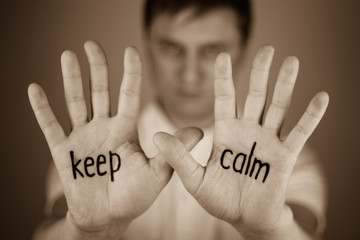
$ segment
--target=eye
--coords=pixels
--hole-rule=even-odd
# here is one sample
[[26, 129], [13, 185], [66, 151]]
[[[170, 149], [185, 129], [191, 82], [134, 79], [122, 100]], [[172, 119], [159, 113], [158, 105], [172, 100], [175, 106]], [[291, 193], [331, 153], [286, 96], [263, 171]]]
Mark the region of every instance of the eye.
[[217, 45], [211, 45], [204, 47], [202, 50], [202, 55], [207, 58], [216, 58], [218, 54], [225, 51], [225, 47]]
[[170, 42], [166, 41], [161, 41], [159, 44], [159, 48], [162, 53], [169, 56], [176, 56], [181, 55], [184, 51], [182, 47], [175, 43]]

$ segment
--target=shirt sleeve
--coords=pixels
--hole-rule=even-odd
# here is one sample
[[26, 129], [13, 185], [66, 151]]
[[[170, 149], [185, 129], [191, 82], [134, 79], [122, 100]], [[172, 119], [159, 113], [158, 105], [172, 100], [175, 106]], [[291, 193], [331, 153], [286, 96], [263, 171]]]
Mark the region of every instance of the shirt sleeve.
[[289, 181], [287, 192], [287, 198], [286, 200], [288, 204], [293, 204], [301, 206], [305, 208], [315, 215], [316, 222], [316, 227], [315, 234], [320, 237], [325, 229], [326, 221], [327, 193], [327, 184], [325, 175], [323, 170], [314, 151], [307, 145], [305, 146], [300, 154]]

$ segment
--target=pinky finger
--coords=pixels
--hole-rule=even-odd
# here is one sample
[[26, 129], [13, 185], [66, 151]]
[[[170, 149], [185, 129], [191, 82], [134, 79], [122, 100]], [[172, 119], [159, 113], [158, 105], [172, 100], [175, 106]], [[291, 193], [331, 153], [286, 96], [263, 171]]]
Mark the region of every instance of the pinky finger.
[[321, 93], [316, 94], [314, 98], [312, 99], [305, 112], [297, 124], [292, 130], [284, 142], [284, 146], [291, 150], [291, 151], [300, 152], [304, 145], [307, 140], [313, 132], [317, 126], [324, 114], [328, 105], [329, 98], [328, 94], [324, 92], [319, 92]]
[[44, 92], [42, 88], [38, 84], [32, 83], [28, 88], [28, 94], [31, 105], [37, 120], [49, 146], [51, 150], [60, 143], [62, 142], [65, 137], [64, 131], [58, 122], [49, 105], [48, 101]]

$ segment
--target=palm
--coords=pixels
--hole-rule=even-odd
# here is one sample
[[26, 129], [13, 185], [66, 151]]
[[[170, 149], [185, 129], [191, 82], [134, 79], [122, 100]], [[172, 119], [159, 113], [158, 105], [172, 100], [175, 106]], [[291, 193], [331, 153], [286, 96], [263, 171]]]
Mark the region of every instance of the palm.
[[[255, 222], [258, 218], [266, 216], [273, 216], [267, 211], [280, 211], [284, 204], [287, 182], [296, 159], [296, 155], [290, 152], [282, 144], [277, 135], [273, 134], [256, 123], [242, 119], [219, 120], [215, 126], [215, 135], [213, 151], [210, 157], [207, 167], [206, 174], [197, 194], [201, 195], [200, 204], [205, 205], [211, 205], [211, 214], [219, 218], [230, 222], [245, 221]], [[260, 171], [256, 180], [255, 178], [258, 171], [258, 166], [255, 167], [250, 178], [251, 171], [255, 157], [263, 162], [269, 163], [270, 170], [264, 182], [265, 174], [265, 168]], [[233, 166], [235, 157], [239, 153], [243, 153], [247, 155], [247, 160], [245, 162], [241, 173], [235, 171]], [[233, 154], [225, 154], [223, 164], [227, 169], [226, 169], [219, 163], [221, 156], [225, 149], [232, 149]], [[255, 143], [256, 143], [248, 173], [245, 174], [250, 152]], [[239, 170], [243, 161], [242, 156], [236, 160], [235, 170]], [[217, 191], [211, 191], [210, 186], [216, 186]]]
[[[113, 226], [122, 221], [128, 222], [143, 213], [152, 203], [171, 177], [172, 169], [160, 154], [149, 160], [143, 152], [138, 142], [137, 125], [137, 117], [140, 103], [139, 96], [142, 73], [142, 64], [138, 52], [132, 48], [128, 48], [125, 53], [124, 64], [124, 76], [120, 91], [118, 113], [110, 118], [110, 104], [107, 65], [105, 55], [100, 46], [94, 42], [86, 42], [85, 49], [90, 63], [91, 83], [91, 93], [93, 120], [87, 121], [87, 110], [83, 91], [80, 66], [74, 53], [67, 51], [62, 56], [62, 66], [66, 100], [72, 127], [70, 135], [66, 136], [62, 128], [56, 119], [40, 86], [33, 84], [29, 86], [29, 98], [37, 119], [49, 145], [58, 172], [63, 185], [70, 216], [77, 226], [83, 229], [92, 231], [100, 227]], [[191, 149], [200, 140], [199, 131], [192, 129], [185, 129], [177, 131], [176, 136], [183, 140], [185, 145]]]
[[[275, 229], [285, 212], [285, 195], [288, 181], [300, 151], [324, 114], [328, 101], [327, 93], [319, 93], [312, 100], [303, 116], [285, 140], [280, 139], [280, 132], [290, 101], [298, 70], [298, 62], [296, 58], [290, 57], [285, 60], [279, 74], [271, 103], [265, 118], [262, 120], [267, 94], [267, 80], [274, 49], [270, 47], [263, 47], [254, 60], [250, 80], [250, 89], [241, 118], [236, 111], [236, 99], [231, 72], [231, 63], [229, 54], [219, 54], [215, 64], [215, 117], [213, 149], [210, 158], [206, 167], [201, 167], [184, 149], [179, 141], [168, 135], [163, 134], [157, 138], [159, 150], [175, 157], [167, 159], [179, 175], [185, 187], [209, 213], [232, 224], [238, 225], [254, 232], [265, 232]], [[161, 146], [161, 141], [170, 142], [175, 146], [171, 149], [166, 149]], [[268, 166], [260, 168], [260, 164], [268, 163]], [[248, 164], [251, 155], [252, 163]]]
[[[78, 128], [71, 133], [67, 140], [62, 143], [53, 150], [54, 161], [58, 163], [57, 167], [64, 186], [64, 190], [72, 217], [79, 223], [84, 219], [89, 219], [93, 222], [113, 221], [117, 219], [132, 219], [136, 217], [146, 210], [155, 199], [162, 188], [166, 183], [166, 178], [160, 179], [149, 167], [148, 160], [137, 143], [135, 131], [123, 131], [130, 128], [117, 119], [98, 119]], [[84, 178], [77, 174], [77, 179], [74, 179], [69, 155], [70, 151], [74, 152], [76, 159], [81, 159], [82, 163], [86, 157], [90, 156], [94, 159], [102, 153], [109, 160], [108, 155], [110, 151], [119, 154], [121, 159], [121, 167], [119, 171], [115, 173], [113, 182], [110, 178], [110, 170], [108, 162], [101, 167], [102, 172], [108, 172], [103, 176], [96, 175], [96, 165], [87, 168], [90, 173], [95, 173], [94, 177], [87, 177], [82, 167], [78, 168], [83, 172]], [[132, 201], [132, 199], [141, 199], [141, 201]], [[81, 223], [87, 226], [88, 223]], [[83, 196], [86, 196], [85, 201]]]

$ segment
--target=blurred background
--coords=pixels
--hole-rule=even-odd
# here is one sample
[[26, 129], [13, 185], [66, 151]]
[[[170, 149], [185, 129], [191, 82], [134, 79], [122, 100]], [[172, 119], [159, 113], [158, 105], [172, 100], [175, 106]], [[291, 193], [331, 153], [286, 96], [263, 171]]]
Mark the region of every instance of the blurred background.
[[[27, 96], [27, 86], [32, 82], [37, 82], [45, 89], [52, 107], [59, 121], [68, 133], [69, 125], [65, 104], [60, 66], [60, 55], [65, 49], [70, 49], [77, 53], [82, 67], [84, 83], [88, 80], [88, 68], [82, 44], [89, 39], [94, 39], [101, 43], [107, 53], [110, 72], [112, 101], [116, 102], [123, 70], [122, 63], [123, 52], [126, 46], [133, 45], [143, 51], [141, 27], [142, 0], [107, 1], [81, 0], [74, 1], [66, 0], [49, 1], [41, 0], [18, 1], [2, 0], [0, 4], [0, 37], [1, 120], [0, 199], [0, 235], [6, 239], [29, 239], [36, 226], [43, 217], [45, 179], [48, 165], [52, 159], [45, 140], [33, 114]], [[283, 59], [289, 55], [296, 55], [300, 61], [300, 71], [285, 129], [286, 132], [297, 122], [314, 93], [323, 90], [330, 94], [330, 104], [326, 115], [309, 141], [319, 155], [327, 176], [330, 188], [325, 239], [357, 239], [359, 228], [358, 220], [360, 216], [360, 162], [358, 150], [359, 138], [360, 60], [360, 2], [355, 0], [310, 0], [296, 1], [278, 0], [268, 1], [254, 0], [254, 27], [252, 37], [238, 87], [246, 91], [251, 61], [257, 49], [264, 44], [271, 44], [277, 49], [272, 69], [270, 88], [274, 86], [276, 75]], [[111, 107], [116, 110], [116, 104]]]

